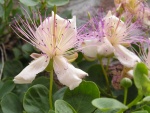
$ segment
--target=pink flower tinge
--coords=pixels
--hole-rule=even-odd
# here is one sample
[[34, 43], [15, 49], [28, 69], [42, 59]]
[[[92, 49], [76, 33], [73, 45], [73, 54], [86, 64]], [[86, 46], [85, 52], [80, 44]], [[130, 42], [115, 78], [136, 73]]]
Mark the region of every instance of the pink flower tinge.
[[[79, 34], [80, 44], [81, 50], [85, 56], [89, 57], [90, 58], [97, 58], [97, 56], [106, 57], [112, 56], [114, 54], [116, 58], [120, 61], [122, 65], [129, 68], [133, 67], [136, 63], [136, 62], [140, 62], [140, 60], [137, 55], [132, 52], [125, 47], [130, 47], [130, 46], [133, 42], [135, 43], [143, 39], [141, 36], [142, 32], [139, 30], [139, 26], [138, 23], [132, 23], [130, 18], [124, 22], [120, 19], [114, 15], [109, 11], [107, 15], [104, 17], [100, 19], [95, 21], [95, 19], [90, 21], [87, 25], [82, 28], [81, 29]], [[88, 30], [88, 34], [87, 36], [87, 32]]]
[[[19, 84], [30, 83], [35, 79], [36, 75], [45, 69], [48, 65], [51, 59], [53, 59], [53, 66], [54, 70], [57, 75], [59, 81], [64, 85], [68, 86], [71, 90], [78, 86], [81, 82], [83, 77], [87, 76], [88, 74], [79, 69], [76, 68], [68, 62], [73, 60], [77, 58], [77, 53], [73, 50], [71, 49], [76, 47], [78, 41], [76, 37], [77, 32], [76, 27], [76, 18], [74, 15], [72, 19], [64, 19], [60, 17], [52, 12], [52, 16], [46, 18], [42, 23], [41, 15], [40, 18], [40, 25], [38, 26], [35, 20], [30, 19], [31, 25], [30, 24], [27, 20], [28, 19], [24, 20], [20, 18], [21, 25], [16, 19], [15, 24], [10, 25], [16, 33], [23, 39], [34, 46], [42, 52], [42, 54], [40, 54], [34, 53], [30, 55], [35, 59], [26, 67], [14, 78], [14, 82]], [[21, 36], [17, 33], [19, 32], [25, 36], [23, 37]]]
[[[149, 8], [147, 3], [143, 0], [114, 0], [115, 5], [118, 11], [123, 14], [126, 19], [128, 16], [128, 15], [132, 15], [134, 18], [135, 19], [140, 19], [143, 24], [144, 22], [144, 24], [149, 26], [150, 24], [150, 8]], [[125, 11], [122, 11], [123, 10]]]

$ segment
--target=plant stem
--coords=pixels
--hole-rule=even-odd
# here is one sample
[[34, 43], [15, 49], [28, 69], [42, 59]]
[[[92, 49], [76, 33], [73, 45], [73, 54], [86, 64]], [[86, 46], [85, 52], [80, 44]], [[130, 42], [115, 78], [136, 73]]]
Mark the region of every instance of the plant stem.
[[127, 105], [128, 107], [129, 108], [136, 104], [140, 99], [141, 101], [142, 96], [143, 98], [143, 93], [142, 95], [139, 91], [138, 94], [138, 95], [132, 102]]
[[51, 70], [50, 73], [50, 84], [49, 89], [50, 87], [49, 94], [49, 99], [50, 105], [50, 109], [53, 109], [53, 102], [52, 95], [53, 83], [53, 70]]
[[110, 86], [107, 74], [105, 70], [102, 62], [102, 58], [99, 59], [99, 60], [103, 71], [106, 82], [108, 90], [110, 91]]
[[[137, 96], [132, 102], [127, 105], [128, 108], [130, 108], [134, 105], [140, 100], [141, 100], [141, 99], [143, 96], [143, 94], [139, 91]], [[117, 112], [118, 113], [123, 113], [124, 109], [122, 109]]]
[[109, 64], [110, 62], [110, 58], [108, 58], [107, 61], [106, 71], [108, 71]]
[[126, 106], [127, 96], [128, 92], [128, 88], [124, 88], [124, 102], [123, 102]]

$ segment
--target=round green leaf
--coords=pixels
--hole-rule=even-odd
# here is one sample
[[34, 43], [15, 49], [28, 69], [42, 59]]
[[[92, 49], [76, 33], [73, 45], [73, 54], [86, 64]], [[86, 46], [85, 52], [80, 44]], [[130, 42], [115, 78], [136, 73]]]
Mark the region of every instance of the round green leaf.
[[139, 102], [138, 103], [138, 104], [149, 103], [150, 103], [150, 96], [147, 96], [143, 98], [144, 99]]
[[24, 97], [23, 104], [24, 108], [27, 113], [48, 113], [49, 109], [50, 109], [49, 106], [49, 92], [47, 88], [43, 85], [38, 85], [40, 84], [36, 85], [35, 85], [30, 88], [29, 89], [26, 93]]
[[86, 80], [95, 82], [98, 86], [104, 89], [106, 88], [106, 82], [102, 69], [101, 65], [97, 64], [92, 66], [88, 69], [88, 73], [89, 75], [90, 76], [86, 77]]
[[83, 60], [77, 63], [77, 64], [79, 68], [85, 71], [86, 71], [93, 65], [97, 63], [97, 61], [94, 61], [90, 62], [86, 60]]
[[52, 6], [56, 5], [57, 6], [61, 6], [66, 4], [69, 3], [69, 0], [49, 0], [47, 1], [48, 5]]
[[131, 113], [149, 113], [149, 112], [145, 110], [140, 110], [142, 111], [137, 111]]
[[117, 113], [118, 110], [112, 110], [106, 111], [102, 111], [98, 109], [93, 112], [95, 113]]
[[58, 113], [77, 113], [73, 108], [73, 107], [63, 100], [57, 100], [55, 103], [55, 112]]
[[145, 102], [150, 102], [150, 96], [145, 96], [147, 97], [144, 97], [142, 101]]
[[125, 109], [129, 108], [117, 100], [110, 98], [97, 98], [99, 99], [94, 99], [92, 102], [93, 106], [94, 106], [99, 109], [103, 111], [107, 111], [117, 109]]
[[3, 113], [22, 113], [23, 111], [22, 103], [20, 102], [18, 96], [12, 93], [9, 93], [3, 97], [1, 103], [1, 105]]
[[22, 51], [26, 53], [30, 53], [29, 54], [33, 52], [34, 48], [33, 50], [33, 46], [27, 43], [22, 46]]
[[93, 82], [86, 81], [82, 81], [82, 82], [78, 87], [73, 90], [71, 90], [67, 89], [64, 95], [64, 100], [68, 102], [77, 112], [78, 113], [92, 113], [90, 112], [94, 111], [95, 108], [92, 106], [91, 101], [96, 98], [99, 98], [100, 97], [100, 93], [98, 88], [96, 84]]
[[7, 77], [13, 76], [13, 77], [17, 75], [18, 73], [22, 71], [23, 67], [22, 63], [18, 60], [14, 60], [10, 61], [6, 61], [5, 64], [3, 72], [3, 75], [4, 77], [9, 76]]
[[14, 49], [13, 47], [13, 51], [15, 58], [19, 58], [22, 54], [20, 49], [15, 47]]
[[51, 81], [47, 78], [43, 76], [37, 78], [32, 82], [31, 86], [38, 84], [41, 84], [48, 88], [49, 88], [49, 81]]
[[40, 2], [40, 0], [19, 0], [21, 3], [27, 6], [35, 6], [39, 4]]
[[147, 96], [148, 95], [150, 95], [150, 80], [148, 76], [148, 70], [147, 66], [143, 63], [138, 63], [135, 68], [134, 71], [134, 77], [133, 75], [134, 82], [136, 86], [140, 92]]
[[55, 101], [59, 99], [63, 99], [64, 94], [67, 88], [68, 87], [64, 87], [60, 89], [55, 93], [54, 92], [53, 99]]
[[149, 105], [145, 105], [144, 107], [143, 105], [143, 109], [147, 111], [149, 112], [147, 113], [150, 113], [150, 106]]
[[0, 99], [5, 95], [12, 91], [14, 89], [15, 85], [13, 81], [9, 80], [7, 81], [6, 81], [3, 85], [0, 90]]

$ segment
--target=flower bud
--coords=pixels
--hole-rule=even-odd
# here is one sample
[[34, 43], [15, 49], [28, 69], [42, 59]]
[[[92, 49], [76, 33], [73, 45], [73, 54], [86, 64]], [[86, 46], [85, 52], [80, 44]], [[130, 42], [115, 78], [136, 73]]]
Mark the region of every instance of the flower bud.
[[122, 87], [127, 88], [131, 87], [132, 86], [132, 82], [131, 79], [125, 77], [125, 78], [122, 79], [120, 83]]

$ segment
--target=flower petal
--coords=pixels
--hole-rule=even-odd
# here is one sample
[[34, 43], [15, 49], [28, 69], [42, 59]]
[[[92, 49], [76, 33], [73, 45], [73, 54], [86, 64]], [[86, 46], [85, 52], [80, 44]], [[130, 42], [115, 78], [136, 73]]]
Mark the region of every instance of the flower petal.
[[76, 60], [78, 56], [78, 53], [76, 51], [74, 54], [68, 55], [63, 56], [70, 62], [72, 62]]
[[72, 48], [76, 45], [77, 41], [76, 34], [77, 36], [76, 22], [76, 18], [74, 15], [72, 19], [64, 19], [59, 16], [53, 12], [52, 11], [52, 16], [45, 19], [36, 30], [36, 38], [38, 39], [37, 46], [41, 46], [37, 48], [44, 52], [42, 53], [50, 54], [51, 56], [56, 53], [57, 55], [61, 55], [65, 53], [66, 51], [71, 49]]
[[60, 82], [61, 83], [64, 85], [68, 86], [70, 90], [72, 90], [79, 85], [82, 81], [82, 79], [80, 78], [82, 78], [88, 75], [88, 74], [81, 70], [74, 67], [74, 66], [67, 62], [67, 60], [62, 56], [58, 56], [54, 57], [54, 70], [57, 75], [58, 79]]
[[16, 76], [15, 77], [13, 81], [16, 83], [21, 84], [30, 83], [35, 79], [36, 75], [37, 74], [42, 71], [46, 68], [49, 62], [49, 58], [47, 58], [47, 57], [43, 55], [43, 56], [40, 57], [34, 60], [26, 67]]
[[99, 44], [98, 39], [93, 39], [91, 40], [84, 40], [84, 41], [81, 46], [82, 46], [82, 51], [85, 56], [92, 58], [97, 58], [97, 53], [98, 55], [97, 51], [97, 47]]
[[102, 42], [101, 43], [101, 44], [98, 48], [98, 54], [101, 56], [107, 56], [111, 55], [114, 51], [114, 49], [112, 45], [106, 37], [104, 37]]
[[127, 74], [131, 77], [133, 77], [133, 69], [132, 69], [128, 71]]
[[114, 53], [117, 58], [121, 63], [123, 65], [130, 68], [134, 67], [136, 63], [141, 61], [139, 57], [135, 54], [129, 50], [125, 48], [125, 47], [121, 45], [116, 45], [118, 46], [114, 46], [115, 50]]

